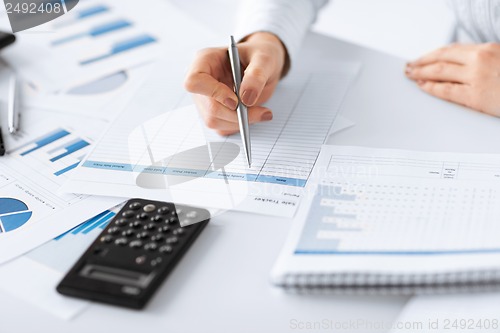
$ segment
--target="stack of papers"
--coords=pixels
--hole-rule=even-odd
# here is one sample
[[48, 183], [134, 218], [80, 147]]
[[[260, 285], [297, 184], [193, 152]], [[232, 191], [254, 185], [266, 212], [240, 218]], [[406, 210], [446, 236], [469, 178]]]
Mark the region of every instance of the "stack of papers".
[[[18, 42], [2, 54], [24, 82], [21, 131], [15, 136], [5, 136], [8, 155], [3, 157], [0, 167], [0, 278], [0, 284], [10, 292], [58, 315], [63, 318], [69, 318], [84, 308], [82, 302], [58, 297], [53, 286], [105, 225], [107, 219], [91, 220], [97, 215], [124, 201], [126, 198], [100, 197], [62, 192], [59, 190], [103, 133], [117, 113], [124, 108], [151, 69], [151, 65], [144, 65], [160, 58], [168, 65], [163, 73], [163, 81], [180, 91], [184, 74], [191, 60], [186, 54], [192, 54], [199, 49], [213, 43], [210, 31], [167, 2], [153, 0], [146, 6], [139, 6], [133, 1], [89, 1], [83, 1], [68, 14], [44, 25], [18, 34]], [[34, 290], [27, 290], [20, 276], [39, 276], [39, 282]], [[85, 230], [72, 229], [90, 218]], [[13, 259], [35, 248], [37, 249], [18, 259]], [[183, 28], [184, 34], [176, 33]], [[36, 248], [47, 241], [46, 245]], [[62, 237], [69, 230], [73, 231]]]

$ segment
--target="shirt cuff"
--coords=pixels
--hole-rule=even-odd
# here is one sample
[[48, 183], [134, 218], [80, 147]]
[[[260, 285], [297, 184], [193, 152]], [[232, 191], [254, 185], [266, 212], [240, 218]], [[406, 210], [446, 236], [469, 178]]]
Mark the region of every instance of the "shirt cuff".
[[299, 50], [304, 37], [312, 24], [315, 20], [319, 9], [326, 1], [296, 0], [281, 0], [277, 1], [263, 0], [248, 0], [240, 7], [239, 22], [234, 35], [238, 41], [253, 33], [258, 32], [268, 32], [277, 36], [285, 46], [292, 62]]

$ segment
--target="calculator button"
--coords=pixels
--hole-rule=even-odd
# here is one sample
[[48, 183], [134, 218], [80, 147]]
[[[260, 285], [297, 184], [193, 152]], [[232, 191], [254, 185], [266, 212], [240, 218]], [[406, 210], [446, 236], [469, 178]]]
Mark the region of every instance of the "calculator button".
[[150, 219], [152, 220], [150, 221], [157, 222], [162, 222], [164, 218], [160, 215], [156, 215]]
[[127, 224], [128, 222], [129, 221], [125, 218], [121, 218], [119, 219], [118, 219], [115, 221], [115, 225], [119, 226], [123, 226]]
[[144, 239], [149, 237], [149, 233], [145, 231], [138, 233], [136, 237], [140, 239]]
[[163, 233], [168, 233], [170, 230], [171, 229], [167, 226], [161, 226], [163, 227], [159, 227], [158, 230], [157, 228], [158, 232]]
[[135, 260], [136, 264], [144, 264], [146, 261], [147, 257], [143, 255], [142, 256], [138, 256]]
[[151, 230], [155, 229], [157, 225], [154, 223], [149, 223], [145, 225], [144, 228], [146, 230]]
[[152, 204], [147, 204], [149, 205], [144, 206], [143, 210], [146, 212], [151, 212], [155, 210], [156, 208], [156, 206]]
[[123, 238], [119, 238], [115, 240], [115, 244], [118, 245], [122, 246], [126, 245], [128, 241], [127, 238], [121, 237]]
[[126, 237], [130, 237], [134, 235], [134, 231], [132, 229], [128, 229], [122, 232], [122, 236]]
[[108, 229], [108, 233], [112, 235], [115, 235], [119, 233], [120, 229], [119, 227], [111, 227]]
[[190, 212], [186, 213], [186, 217], [189, 218], [193, 219], [197, 217], [198, 215], [197, 211], [188, 211]]
[[113, 239], [114, 238], [110, 235], [107, 235], [100, 238], [100, 240], [101, 242], [106, 243], [110, 243]]
[[138, 218], [136, 219], [144, 220], [148, 218], [149, 217], [147, 213], [143, 212], [144, 213], [141, 213], [136, 216]]
[[142, 225], [143, 224], [139, 221], [136, 221], [132, 222], [128, 225], [132, 228], [135, 228], [136, 229], [141, 227]]
[[155, 243], [153, 242], [151, 242], [144, 245], [144, 249], [148, 251], [153, 251], [157, 249], [158, 245]]
[[165, 221], [169, 224], [176, 224], [178, 220], [177, 219], [176, 217], [171, 217], [169, 218]]
[[194, 220], [190, 219], [183, 219], [180, 221], [180, 225], [184, 227], [184, 226], [188, 226], [193, 224]]
[[175, 235], [180, 236], [184, 234], [185, 234], [185, 230], [182, 228], [178, 228], [174, 230], [173, 233]]
[[151, 237], [151, 241], [156, 242], [160, 242], [164, 240], [166, 238], [161, 234], [156, 234]]
[[173, 248], [169, 245], [164, 245], [159, 248], [159, 252], [162, 253], [167, 254], [172, 252], [173, 250]]
[[134, 216], [135, 214], [135, 212], [131, 210], [126, 210], [128, 211], [124, 211], [122, 214], [123, 217], [126, 218], [130, 218]]
[[128, 207], [132, 210], [137, 210], [142, 207], [142, 204], [138, 202], [135, 202], [131, 203]]
[[170, 208], [166, 206], [162, 206], [164, 207], [159, 208], [157, 212], [160, 214], [167, 214], [170, 210]]
[[160, 257], [158, 257], [154, 259], [150, 262], [151, 266], [155, 267], [156, 266], [160, 264], [161, 264], [162, 260], [162, 258]]
[[178, 238], [174, 236], [175, 237], [170, 237], [166, 239], [166, 243], [169, 244], [174, 244], [178, 242]]
[[103, 253], [103, 249], [100, 247], [96, 247], [95, 249], [94, 247], [93, 254], [95, 255], [99, 255]]
[[176, 209], [177, 215], [181, 215], [183, 213], [183, 209], [179, 208]]
[[143, 244], [142, 241], [138, 240], [134, 240], [130, 242], [129, 245], [132, 248], [138, 248], [142, 247]]

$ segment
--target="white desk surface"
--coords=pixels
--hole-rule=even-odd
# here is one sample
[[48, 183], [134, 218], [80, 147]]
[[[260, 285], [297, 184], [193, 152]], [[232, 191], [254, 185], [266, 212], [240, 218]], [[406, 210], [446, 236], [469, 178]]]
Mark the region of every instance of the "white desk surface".
[[[210, 224], [145, 310], [140, 312], [96, 304], [70, 322], [60, 320], [9, 295], [0, 293], [0, 315], [2, 332], [30, 333], [35, 332], [67, 333], [92, 332], [132, 332], [150, 330], [165, 332], [263, 332], [281, 332], [298, 331], [291, 328], [292, 321], [320, 321], [325, 319], [343, 323], [350, 319], [376, 319], [380, 321], [390, 321], [396, 318], [408, 299], [403, 297], [379, 297], [316, 295], [288, 295], [271, 287], [268, 281], [269, 273], [289, 229], [290, 220], [230, 212], [214, 218]], [[360, 77], [350, 93], [343, 107], [343, 115], [356, 122], [356, 126], [335, 135], [329, 142], [337, 144], [444, 151], [483, 152], [500, 153], [500, 120], [454, 106], [425, 95], [403, 76], [403, 60], [336, 40], [313, 34], [308, 37], [304, 49], [327, 61], [333, 59], [363, 62], [364, 66]], [[36, 277], [25, 277], [27, 283], [36, 283]]]

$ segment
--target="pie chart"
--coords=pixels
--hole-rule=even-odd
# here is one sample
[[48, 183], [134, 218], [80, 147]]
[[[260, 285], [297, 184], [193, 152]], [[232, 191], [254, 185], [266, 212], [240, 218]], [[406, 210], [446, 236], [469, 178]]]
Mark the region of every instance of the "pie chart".
[[22, 226], [27, 222], [28, 222], [32, 215], [32, 211], [30, 211], [27, 205], [23, 202], [19, 200], [11, 198], [0, 198], [0, 233], [8, 232], [16, 229]]

